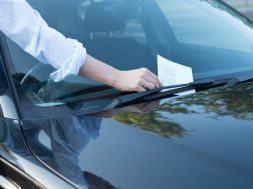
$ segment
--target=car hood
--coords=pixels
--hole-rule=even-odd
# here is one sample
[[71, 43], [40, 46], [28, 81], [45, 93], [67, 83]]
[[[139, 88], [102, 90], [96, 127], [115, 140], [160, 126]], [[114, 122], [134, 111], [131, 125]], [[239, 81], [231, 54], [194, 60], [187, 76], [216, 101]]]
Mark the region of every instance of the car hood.
[[[39, 159], [65, 177], [81, 187], [86, 186], [101, 188], [129, 188], [133, 189], [148, 188], [226, 188], [253, 188], [253, 154], [252, 150], [253, 138], [253, 105], [252, 101], [253, 95], [253, 83], [247, 83], [231, 88], [222, 87], [180, 97], [172, 98], [158, 102], [148, 103], [129, 107], [122, 110], [118, 109], [89, 116], [84, 115], [46, 120], [31, 120], [24, 121], [24, 130], [29, 146]], [[112, 118], [101, 118], [109, 115], [113, 114]], [[155, 108], [153, 104], [160, 104]]]

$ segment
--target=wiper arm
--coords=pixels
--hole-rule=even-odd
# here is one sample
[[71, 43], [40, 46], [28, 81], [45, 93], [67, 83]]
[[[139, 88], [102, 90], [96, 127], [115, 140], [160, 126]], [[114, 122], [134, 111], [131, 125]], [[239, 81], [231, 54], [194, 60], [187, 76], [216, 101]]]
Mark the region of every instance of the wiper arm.
[[237, 84], [242, 83], [253, 80], [253, 73], [248, 73], [250, 74], [243, 74], [232, 78], [227, 82], [225, 86], [227, 87], [231, 87], [236, 85]]
[[[149, 101], [149, 99], [152, 100], [151, 98], [155, 96], [157, 96], [158, 99], [160, 95], [168, 95], [168, 96], [177, 94], [178, 93], [183, 92], [194, 89], [195, 86], [206, 86], [211, 84], [216, 80], [212, 79], [206, 79], [204, 80], [200, 80], [195, 82], [183, 84], [167, 86], [159, 88], [152, 90], [147, 91], [138, 93], [133, 93], [117, 97], [116, 101], [118, 102], [116, 106], [116, 107], [120, 107], [137, 101]], [[164, 92], [160, 92], [164, 90], [167, 90]], [[170, 94], [167, 93], [169, 92]]]
[[117, 98], [117, 102], [114, 106], [119, 107], [134, 103], [150, 101], [174, 96], [179, 93], [188, 91], [193, 90], [205, 90], [211, 88], [222, 86], [229, 87], [231, 87], [239, 83], [241, 83], [252, 80], [253, 78], [253, 74], [246, 74], [235, 77], [222, 79], [207, 79], [197, 80], [193, 82], [177, 85], [167, 86], [152, 90], [139, 93], [134, 93], [121, 96]]
[[231, 87], [236, 85], [237, 84], [249, 81], [253, 79], [253, 74], [243, 74], [245, 75], [240, 75], [235, 77], [222, 79], [206, 79], [197, 81], [190, 83], [185, 86], [160, 93], [159, 93], [145, 97], [143, 98], [143, 102], [150, 101], [158, 99], [161, 99], [166, 97], [175, 96], [175, 94], [182, 92], [185, 92], [191, 90], [205, 90], [211, 88], [224, 86], [225, 87]]

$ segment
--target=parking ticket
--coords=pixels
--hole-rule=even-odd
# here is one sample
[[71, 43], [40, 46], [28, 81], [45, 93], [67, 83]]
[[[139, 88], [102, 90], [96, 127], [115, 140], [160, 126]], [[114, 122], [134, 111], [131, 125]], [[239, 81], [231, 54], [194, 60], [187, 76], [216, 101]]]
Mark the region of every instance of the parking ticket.
[[[193, 82], [193, 77], [192, 68], [179, 64], [164, 58], [158, 54], [157, 59], [158, 73], [158, 77], [164, 86], [166, 86], [182, 84]], [[189, 91], [176, 94], [178, 95], [183, 95], [190, 94], [195, 92], [195, 90], [193, 90]]]

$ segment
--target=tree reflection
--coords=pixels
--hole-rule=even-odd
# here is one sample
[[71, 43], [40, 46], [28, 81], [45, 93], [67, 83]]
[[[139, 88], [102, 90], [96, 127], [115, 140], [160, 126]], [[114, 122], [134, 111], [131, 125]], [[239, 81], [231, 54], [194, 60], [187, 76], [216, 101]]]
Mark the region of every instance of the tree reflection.
[[155, 112], [153, 112], [148, 114], [132, 113], [127, 113], [119, 114], [113, 117], [114, 120], [121, 122], [128, 125], [133, 125], [137, 127], [147, 131], [151, 131], [164, 137], [169, 138], [172, 136], [175, 136], [182, 137], [186, 134], [186, 130], [178, 124], [174, 122], [165, 120], [160, 121], [162, 120], [159, 119], [163, 119], [162, 116]]
[[[141, 129], [152, 132], [164, 137], [169, 138], [172, 136], [182, 137], [186, 134], [186, 130], [181, 126], [177, 123], [170, 120], [166, 117], [166, 119], [160, 112], [161, 108], [155, 108], [158, 106], [159, 102], [155, 101], [157, 102], [146, 103], [135, 105], [128, 107], [122, 109], [123, 113], [119, 113], [111, 117], [115, 120], [125, 124], [134, 126]], [[181, 111], [187, 113], [188, 109], [177, 106], [175, 107], [166, 107], [172, 112], [177, 112]]]
[[[253, 104], [249, 102], [253, 95], [253, 86], [249, 84], [245, 84], [230, 88], [225, 87], [212, 89], [205, 91], [199, 92], [195, 94], [171, 99], [168, 102], [161, 106], [156, 107], [156, 108], [148, 113], [125, 112], [113, 116], [113, 119], [128, 125], [131, 125], [144, 130], [150, 131], [164, 137], [169, 138], [173, 136], [182, 137], [189, 134], [187, 130], [180, 125], [177, 121], [173, 120], [173, 114], [185, 114], [183, 115], [199, 114], [207, 116], [212, 119], [218, 119], [223, 117], [228, 116], [232, 117], [236, 119], [247, 120], [252, 120], [253, 116]], [[165, 117], [164, 113], [167, 113]]]
[[[195, 95], [192, 95], [184, 98], [183, 106], [187, 107], [195, 105], [198, 105], [202, 108], [196, 110], [196, 113], [207, 113], [215, 113], [216, 117], [217, 118], [225, 116], [230, 116], [236, 119], [248, 120], [252, 120], [253, 114], [253, 104], [249, 102], [253, 95], [253, 86], [249, 84], [244, 84], [231, 88], [222, 87], [222, 91], [218, 88], [207, 91], [202, 92]], [[177, 105], [182, 106], [181, 103]]]

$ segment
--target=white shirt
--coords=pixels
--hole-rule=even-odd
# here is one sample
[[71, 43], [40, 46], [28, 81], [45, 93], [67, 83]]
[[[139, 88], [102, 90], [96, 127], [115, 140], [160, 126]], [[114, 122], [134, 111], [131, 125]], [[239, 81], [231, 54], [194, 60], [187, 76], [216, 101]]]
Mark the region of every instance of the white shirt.
[[0, 0], [0, 30], [7, 36], [15, 42], [22, 48], [27, 52], [39, 60], [40, 62], [51, 65], [58, 70], [51, 74], [51, 77], [55, 82], [60, 81], [70, 74], [78, 74], [81, 67], [85, 60], [86, 56], [86, 50], [81, 43], [77, 41], [72, 39], [66, 38], [63, 35], [52, 28], [49, 27], [37, 11], [33, 9], [25, 0]]

